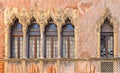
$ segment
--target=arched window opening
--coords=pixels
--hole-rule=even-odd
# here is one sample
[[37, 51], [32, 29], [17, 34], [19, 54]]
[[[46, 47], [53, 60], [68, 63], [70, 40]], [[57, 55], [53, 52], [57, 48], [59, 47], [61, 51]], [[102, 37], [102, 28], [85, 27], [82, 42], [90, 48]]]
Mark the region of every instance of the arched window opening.
[[113, 28], [110, 24], [110, 22], [108, 18], [106, 18], [102, 26], [101, 27], [101, 41], [100, 45], [101, 43], [100, 48], [101, 48], [100, 51], [101, 58], [113, 58], [114, 54], [114, 45], [113, 40], [114, 42], [113, 33]]
[[32, 19], [31, 22], [31, 24], [28, 28], [28, 46], [29, 44], [28, 49], [28, 58], [39, 58], [40, 56], [40, 27], [36, 22], [35, 24], [35, 19]]
[[[74, 27], [69, 20], [68, 22], [66, 21], [65, 25], [62, 27], [62, 57], [65, 58], [74, 58], [74, 46], [75, 48], [74, 41]], [[66, 19], [68, 20], [70, 19]]]
[[46, 45], [45, 43], [45, 49], [46, 53], [45, 51], [45, 57], [48, 58], [57, 58], [58, 49], [57, 44], [58, 46], [57, 42], [58, 43], [57, 28], [57, 26], [51, 21], [50, 20], [48, 24], [45, 28], [45, 37], [46, 35], [45, 41]]
[[14, 23], [11, 27], [11, 47], [10, 51], [11, 49], [10, 56], [12, 58], [21, 58], [22, 56], [23, 40], [23, 34], [22, 29], [22, 25], [20, 24], [18, 19], [15, 19]]

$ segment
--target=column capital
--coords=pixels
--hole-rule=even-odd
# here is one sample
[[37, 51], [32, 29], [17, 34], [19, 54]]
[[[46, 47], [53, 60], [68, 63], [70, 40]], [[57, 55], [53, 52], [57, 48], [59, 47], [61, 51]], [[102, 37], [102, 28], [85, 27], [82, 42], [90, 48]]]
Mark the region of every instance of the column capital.
[[58, 29], [58, 34], [61, 33], [62, 29], [62, 26], [59, 25], [57, 29]]
[[41, 32], [44, 32], [45, 30], [45, 25], [43, 23], [40, 27]]
[[23, 27], [22, 30], [23, 28], [23, 34], [27, 32], [27, 28]]
[[10, 28], [6, 27], [5, 29], [4, 27], [5, 32], [11, 32]]

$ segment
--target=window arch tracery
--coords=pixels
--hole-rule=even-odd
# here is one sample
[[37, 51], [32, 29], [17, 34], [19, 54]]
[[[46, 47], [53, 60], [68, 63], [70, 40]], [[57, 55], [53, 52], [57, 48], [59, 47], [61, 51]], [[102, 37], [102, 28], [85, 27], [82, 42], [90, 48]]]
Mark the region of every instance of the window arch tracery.
[[20, 24], [18, 19], [17, 18], [14, 22], [14, 23], [11, 27], [11, 43], [10, 56], [12, 58], [22, 58], [22, 54], [23, 42], [23, 36], [22, 25]]
[[75, 44], [74, 35], [74, 26], [72, 25], [70, 19], [69, 21], [69, 17], [65, 22], [66, 22], [64, 26], [62, 28], [62, 58], [74, 58], [74, 46], [75, 48], [74, 42]]
[[58, 45], [57, 47], [58, 43], [57, 45], [58, 41], [58, 37], [57, 26], [56, 26], [51, 19], [50, 21], [49, 19], [48, 24], [45, 28], [45, 57], [48, 58], [57, 58], [58, 49]]
[[114, 42], [113, 33], [113, 28], [111, 24], [110, 26], [110, 23], [108, 19], [109, 18], [106, 18], [102, 26], [101, 27], [101, 44], [100, 42], [101, 46], [100, 44], [101, 51], [100, 49], [101, 53], [99, 54], [101, 54], [101, 58], [113, 58], [114, 54], [114, 45], [113, 40]]
[[31, 24], [28, 28], [28, 51], [27, 49], [28, 54], [28, 58], [39, 58], [40, 56], [40, 26], [36, 23], [35, 22], [33, 19], [31, 22]]

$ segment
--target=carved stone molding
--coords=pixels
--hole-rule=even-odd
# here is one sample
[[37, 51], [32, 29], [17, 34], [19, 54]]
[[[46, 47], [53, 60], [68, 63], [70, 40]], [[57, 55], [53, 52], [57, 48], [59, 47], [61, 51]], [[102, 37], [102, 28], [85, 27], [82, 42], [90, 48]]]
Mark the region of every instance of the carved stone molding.
[[[5, 34], [5, 55], [6, 59], [9, 59], [9, 55], [8, 53], [10, 52], [9, 48], [10, 50], [10, 46], [9, 42], [10, 40], [9, 36], [10, 38], [10, 30], [9, 30], [12, 25], [13, 25], [14, 21], [17, 18], [18, 19], [20, 24], [22, 24], [23, 28], [22, 26], [23, 30], [22, 28], [23, 32], [23, 43], [24, 41], [23, 49], [24, 49], [23, 51], [23, 55], [22, 59], [26, 59], [25, 54], [27, 53], [24, 50], [26, 50], [26, 37], [27, 29], [31, 22], [32, 17], [33, 18], [37, 21], [35, 22], [40, 25], [41, 37], [41, 52], [43, 52], [44, 46], [45, 46], [43, 42], [44, 42], [44, 35], [45, 27], [48, 23], [48, 19], [51, 18], [52, 18], [53, 22], [57, 25], [58, 33], [58, 39], [59, 37], [58, 45], [59, 49], [58, 58], [61, 58], [60, 54], [61, 44], [60, 46], [61, 40], [61, 31], [62, 27], [65, 23], [65, 21], [68, 17], [69, 18], [72, 24], [72, 25], [76, 26], [74, 25], [79, 24], [79, 11], [77, 9], [67, 8], [65, 10], [57, 9], [58, 8], [54, 9], [49, 9], [46, 11], [42, 9], [35, 10], [35, 8], [31, 8], [30, 10], [25, 9], [27, 8], [22, 8], [22, 9], [18, 11], [18, 8], [14, 7], [16, 8], [6, 8], [4, 12], [4, 23], [6, 27], [5, 32], [6, 36]], [[22, 62], [23, 70], [22, 69], [23, 73], [25, 69], [25, 60], [23, 60]], [[7, 66], [8, 66], [6, 62], [5, 70], [6, 72], [4, 73], [7, 73]], [[41, 53], [41, 58], [43, 58], [43, 53]], [[44, 67], [41, 65], [40, 68]], [[75, 34], [76, 40], [77, 38]], [[74, 49], [77, 50], [77, 48]], [[77, 55], [78, 54], [74, 55], [77, 56]], [[58, 65], [59, 67], [59, 62]], [[7, 45], [9, 44], [9, 46]], [[43, 63], [39, 63], [41, 64]], [[58, 70], [59, 72], [59, 69]]]
[[19, 12], [18, 10], [19, 9], [15, 7], [11, 9], [10, 8], [6, 8], [4, 12], [4, 23], [5, 25], [10, 26], [13, 21], [13, 20], [15, 17], [20, 20], [18, 21], [24, 26], [28, 26], [30, 24], [30, 20], [33, 16], [35, 18], [37, 23], [39, 23], [39, 25], [44, 24], [45, 26], [48, 22], [46, 21], [51, 17], [56, 25], [63, 25], [65, 23], [65, 19], [68, 17], [71, 21], [72, 24], [75, 25], [74, 22], [78, 21], [79, 17], [79, 11], [77, 9], [67, 8], [63, 11], [64, 10], [58, 9], [49, 9], [46, 11], [42, 9], [36, 10], [33, 8], [32, 8], [29, 10], [25, 9], [27, 8], [22, 8]]

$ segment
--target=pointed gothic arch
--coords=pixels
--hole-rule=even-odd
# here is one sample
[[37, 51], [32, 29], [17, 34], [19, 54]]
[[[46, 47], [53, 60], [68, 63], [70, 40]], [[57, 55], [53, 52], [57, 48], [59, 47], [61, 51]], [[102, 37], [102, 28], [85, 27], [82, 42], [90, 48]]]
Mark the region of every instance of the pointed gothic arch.
[[117, 22], [113, 16], [112, 18], [112, 15], [109, 9], [107, 8], [106, 7], [103, 17], [102, 15], [102, 19], [101, 17], [99, 21], [98, 20], [97, 30], [97, 34], [98, 38], [97, 45], [98, 49], [97, 47], [97, 57], [100, 58], [100, 36], [101, 30], [101, 26], [104, 25], [104, 22], [106, 18], [109, 20], [109, 24], [113, 27], [113, 35], [114, 39], [113, 37], [114, 41], [113, 40], [114, 44], [114, 48], [113, 53], [114, 51], [114, 57], [117, 57], [117, 33], [118, 35], [117, 30], [117, 26], [118, 26]]
[[12, 25], [10, 25], [10, 32], [11, 30], [10, 35], [10, 43], [11, 41], [10, 48], [10, 58], [22, 58], [22, 57], [23, 43], [22, 45], [23, 41], [23, 34], [22, 25], [20, 24], [18, 19], [16, 18], [14, 18], [13, 21]]
[[62, 36], [62, 45], [61, 54], [62, 58], [74, 58], [75, 53], [74, 55], [75, 51], [75, 41], [74, 30], [74, 26], [71, 22], [71, 21], [68, 17], [65, 19], [65, 23], [62, 27], [62, 34], [61, 32]]
[[41, 46], [40, 41], [40, 25], [36, 23], [36, 21], [34, 17], [32, 17], [30, 21], [30, 25], [28, 26], [27, 39], [27, 51], [26, 49], [27, 53], [27, 57], [30, 58], [39, 58], [40, 56], [40, 44]]
[[58, 54], [57, 56], [58, 50], [58, 45], [57, 47], [58, 39], [58, 35], [57, 26], [54, 22], [52, 18], [51, 17], [48, 19], [48, 23], [45, 27], [45, 57], [48, 58], [57, 58]]

